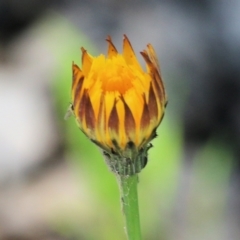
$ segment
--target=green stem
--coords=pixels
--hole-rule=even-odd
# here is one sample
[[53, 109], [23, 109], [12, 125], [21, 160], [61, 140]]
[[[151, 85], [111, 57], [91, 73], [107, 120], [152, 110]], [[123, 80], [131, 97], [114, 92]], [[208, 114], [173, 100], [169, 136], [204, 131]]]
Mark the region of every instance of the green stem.
[[118, 179], [121, 195], [122, 208], [125, 219], [125, 229], [128, 239], [129, 240], [141, 240], [140, 220], [139, 219], [138, 198], [137, 188], [138, 180], [138, 176], [136, 173], [135, 175], [129, 176], [118, 176]]

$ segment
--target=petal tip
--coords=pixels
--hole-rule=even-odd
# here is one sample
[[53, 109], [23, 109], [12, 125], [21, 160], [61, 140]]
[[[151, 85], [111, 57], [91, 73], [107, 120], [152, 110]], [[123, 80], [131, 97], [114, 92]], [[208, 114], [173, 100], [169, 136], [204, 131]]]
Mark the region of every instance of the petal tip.
[[118, 52], [114, 44], [113, 43], [111, 38], [109, 34], [106, 39], [106, 40], [108, 43], [108, 57], [111, 58], [112, 56], [116, 56]]
[[112, 42], [111, 36], [109, 34], [105, 40], [108, 42]]
[[125, 39], [129, 41], [129, 40], [126, 34], [123, 34], [123, 39]]

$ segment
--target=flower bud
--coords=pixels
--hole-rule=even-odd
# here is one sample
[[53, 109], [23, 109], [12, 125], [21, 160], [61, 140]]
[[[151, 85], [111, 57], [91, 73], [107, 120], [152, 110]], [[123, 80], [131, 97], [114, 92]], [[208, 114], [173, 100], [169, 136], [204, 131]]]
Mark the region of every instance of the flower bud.
[[163, 117], [167, 101], [164, 87], [157, 58], [154, 50], [151, 44], [147, 44], [147, 49], [140, 52], [146, 63], [147, 71], [143, 70], [136, 57], [128, 38], [124, 34], [123, 43], [123, 52], [121, 55], [114, 46], [110, 37], [106, 39], [108, 43], [108, 51], [107, 56], [101, 55], [94, 57], [89, 54], [83, 47], [82, 50], [82, 65], [81, 69], [75, 64], [72, 65], [73, 75], [71, 96], [72, 100], [72, 109], [80, 129], [89, 138], [97, 145], [102, 148], [107, 161], [113, 171], [121, 175], [132, 175], [140, 172], [147, 162], [147, 151], [152, 145], [148, 143], [156, 136], [156, 129], [159, 125]]

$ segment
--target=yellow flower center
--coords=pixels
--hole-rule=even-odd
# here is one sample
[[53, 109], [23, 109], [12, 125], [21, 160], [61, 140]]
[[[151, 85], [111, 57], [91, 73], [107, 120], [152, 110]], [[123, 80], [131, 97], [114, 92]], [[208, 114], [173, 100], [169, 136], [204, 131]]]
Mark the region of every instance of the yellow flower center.
[[130, 89], [134, 87], [133, 82], [136, 77], [133, 75], [135, 75], [133, 71], [130, 66], [127, 65], [125, 59], [120, 55], [115, 56], [117, 57], [112, 57], [111, 59], [103, 57], [102, 55], [94, 59], [90, 71], [90, 73], [87, 78], [89, 79], [89, 86], [86, 87], [89, 88], [89, 89], [95, 85], [98, 84], [101, 86], [101, 90], [105, 93], [106, 92], [117, 92], [122, 95], [123, 95]]
[[112, 92], [117, 91], [122, 95], [126, 93], [127, 91], [128, 90], [133, 87], [132, 83], [133, 75], [125, 66], [121, 65], [113, 66], [109, 61], [109, 64], [106, 64], [106, 66], [101, 75], [102, 83], [102, 90], [105, 92]]

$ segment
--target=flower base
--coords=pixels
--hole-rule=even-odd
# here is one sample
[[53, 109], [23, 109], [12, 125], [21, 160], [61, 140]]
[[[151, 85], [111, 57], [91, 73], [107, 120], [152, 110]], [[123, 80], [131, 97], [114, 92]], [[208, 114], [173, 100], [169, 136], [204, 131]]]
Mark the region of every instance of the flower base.
[[148, 151], [152, 146], [152, 144], [148, 144], [146, 147], [142, 148], [138, 151], [137, 152], [135, 148], [127, 148], [123, 153], [119, 153], [113, 152], [111, 153], [104, 151], [103, 152], [105, 159], [106, 162], [112, 172], [118, 175], [123, 176], [131, 176], [141, 172], [142, 169], [146, 166], [148, 159]]

